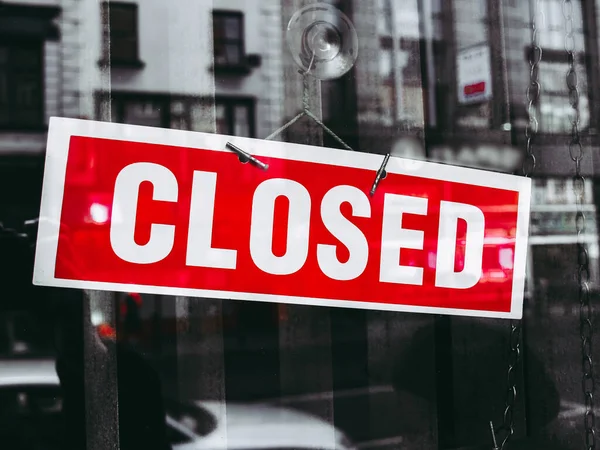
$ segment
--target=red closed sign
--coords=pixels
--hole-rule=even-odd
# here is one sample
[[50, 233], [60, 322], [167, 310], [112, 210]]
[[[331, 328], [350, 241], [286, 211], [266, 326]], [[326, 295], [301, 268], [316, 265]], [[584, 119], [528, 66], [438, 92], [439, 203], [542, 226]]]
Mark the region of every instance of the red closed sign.
[[[34, 284], [77, 288], [346, 307], [490, 317], [520, 318], [522, 314], [531, 184], [527, 178], [390, 157], [386, 174], [373, 195], [369, 194], [383, 157], [372, 154], [218, 135], [77, 120], [53, 118], [50, 123], [34, 278]], [[225, 147], [229, 141], [270, 166], [265, 170], [240, 162], [237, 155]], [[93, 159], [93, 164], [80, 164], [84, 156]]]

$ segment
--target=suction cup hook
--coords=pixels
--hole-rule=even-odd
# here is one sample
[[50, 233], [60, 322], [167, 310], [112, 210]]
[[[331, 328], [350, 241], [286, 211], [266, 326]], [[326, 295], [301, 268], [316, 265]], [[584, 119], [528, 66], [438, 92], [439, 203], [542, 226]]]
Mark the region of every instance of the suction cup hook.
[[348, 72], [354, 65], [358, 55], [358, 38], [355, 28], [347, 16], [330, 4], [322, 3], [317, 3], [306, 6], [295, 13], [290, 20], [287, 29], [286, 38], [288, 47], [294, 60], [304, 73], [320, 80], [327, 80], [339, 78]]

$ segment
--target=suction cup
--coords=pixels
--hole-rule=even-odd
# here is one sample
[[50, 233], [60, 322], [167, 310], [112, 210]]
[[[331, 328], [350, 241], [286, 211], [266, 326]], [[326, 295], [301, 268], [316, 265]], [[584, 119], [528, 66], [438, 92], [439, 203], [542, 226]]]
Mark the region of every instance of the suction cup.
[[288, 47], [296, 64], [307, 74], [321, 80], [327, 80], [339, 78], [348, 72], [354, 65], [358, 55], [358, 38], [355, 28], [347, 16], [331, 5], [323, 3], [317, 3], [306, 6], [295, 13], [290, 20], [287, 29], [286, 38]]

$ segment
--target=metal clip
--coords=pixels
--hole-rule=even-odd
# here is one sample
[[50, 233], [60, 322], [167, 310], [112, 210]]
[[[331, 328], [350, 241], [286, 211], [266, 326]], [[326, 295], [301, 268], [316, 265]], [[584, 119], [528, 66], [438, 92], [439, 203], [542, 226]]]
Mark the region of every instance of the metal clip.
[[381, 166], [380, 167], [378, 171], [370, 192], [370, 195], [373, 196], [381, 180], [387, 176], [386, 168], [390, 157], [389, 153], [385, 155], [385, 156]]
[[264, 170], [268, 169], [269, 165], [259, 160], [250, 154], [244, 151], [230, 142], [226, 142], [226, 147], [238, 154], [240, 161], [244, 163], [249, 161], [260, 168]]
[[492, 421], [489, 422], [492, 436], [493, 444], [493, 450], [499, 450], [499, 448], [497, 442], [495, 430]]

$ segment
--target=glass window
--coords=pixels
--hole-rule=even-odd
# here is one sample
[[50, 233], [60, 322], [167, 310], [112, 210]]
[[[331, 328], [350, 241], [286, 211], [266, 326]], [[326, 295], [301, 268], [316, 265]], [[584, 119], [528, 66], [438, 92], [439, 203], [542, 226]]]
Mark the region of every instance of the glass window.
[[0, 127], [17, 129], [41, 127], [43, 120], [43, 104], [44, 98], [42, 86], [42, 52], [41, 43], [22, 43], [16, 42], [9, 45], [0, 43]]
[[217, 132], [232, 135], [246, 137], [254, 137], [254, 128], [253, 119], [254, 111], [253, 102], [249, 100], [232, 98], [217, 99], [215, 107]]
[[234, 111], [234, 135], [239, 136], [249, 137], [251, 135], [250, 116], [250, 111], [248, 107], [240, 105], [236, 105]]
[[564, 5], [563, 0], [541, 0], [539, 4], [539, 8], [544, 17], [544, 21], [540, 35], [540, 45], [544, 48], [564, 51], [565, 39], [565, 17], [564, 12], [568, 10], [572, 11], [571, 15], [573, 20], [573, 31], [575, 35], [575, 45], [577, 50], [583, 49], [583, 29], [581, 1], [573, 1], [568, 5]]
[[131, 101], [133, 102], [126, 102], [124, 106], [124, 114], [123, 118], [125, 123], [150, 126], [161, 126], [162, 122], [161, 117], [161, 107], [155, 103], [149, 101], [141, 102]]
[[190, 118], [189, 102], [182, 100], [175, 100], [175, 99], [171, 101], [170, 112], [171, 119], [170, 120], [170, 128], [185, 130], [191, 129]]
[[[543, 87], [541, 91], [539, 102], [540, 126], [543, 131], [553, 133], [567, 133], [571, 131], [570, 121], [573, 114], [573, 109], [570, 102], [565, 79], [568, 68], [567, 62], [558, 62], [550, 60], [550, 61], [540, 63], [540, 82]], [[590, 117], [589, 104], [587, 96], [587, 85], [585, 69], [581, 64], [577, 66], [580, 118], [579, 128], [584, 129], [589, 126]]]
[[229, 122], [227, 116], [227, 110], [225, 104], [217, 104], [215, 109], [216, 111], [216, 128], [218, 133], [222, 134], [226, 134], [229, 130]]
[[244, 55], [243, 17], [240, 12], [232, 11], [214, 11], [213, 16], [214, 50], [215, 64], [218, 66], [234, 66], [242, 64]]
[[[148, 95], [127, 93], [125, 94], [114, 94], [110, 102], [113, 120], [117, 122], [136, 125], [149, 126], [187, 130], [190, 130], [192, 126], [192, 111], [194, 105], [198, 103], [195, 99], [182, 96]], [[203, 109], [199, 109], [198, 113], [206, 113]], [[99, 105], [103, 105], [101, 101]]]
[[138, 63], [139, 59], [138, 30], [138, 8], [136, 3], [115, 3], [111, 2], [103, 4], [103, 8], [109, 12], [110, 34], [110, 57], [111, 63], [116, 65], [125, 64], [133, 64]]
[[[575, 450], [585, 446], [585, 425], [597, 424], [599, 382], [592, 387], [591, 362], [597, 373], [600, 332], [600, 70], [600, 0], [326, 0], [345, 14], [357, 33], [357, 61], [349, 68], [348, 34], [337, 36], [345, 21], [314, 8], [294, 36], [287, 31], [290, 20], [308, 0], [114, 1], [0, 1], [0, 448], [24, 450], [106, 448], [161, 450], [223, 449], [236, 450], [456, 450], [493, 448], [490, 420], [500, 448], [506, 426], [515, 430], [505, 449]], [[465, 201], [482, 199], [481, 269], [476, 288], [462, 288], [456, 297], [474, 307], [492, 304], [523, 281], [523, 320], [463, 316], [386, 311], [389, 304], [428, 301], [426, 294], [396, 294], [392, 275], [400, 265], [433, 285], [443, 256], [450, 272], [465, 270], [472, 222], [456, 218], [455, 237], [439, 244], [441, 199], [457, 199], [459, 190]], [[454, 165], [467, 180], [490, 181], [499, 173], [522, 178], [528, 149], [535, 157], [526, 245], [515, 246], [514, 192], [484, 194], [465, 182], [455, 189], [444, 182], [427, 191], [414, 174], [445, 177]], [[136, 125], [158, 140], [173, 134], [173, 146], [157, 146], [131, 155], [145, 144], [72, 138], [56, 153], [56, 134], [48, 132], [47, 117], [87, 119], [77, 131], [112, 127], [99, 121]], [[238, 162], [228, 141], [251, 153], [297, 143], [298, 159], [323, 158], [318, 166], [304, 160], [289, 164], [264, 155], [268, 170]], [[409, 194], [424, 213], [395, 215], [394, 257], [385, 258], [383, 207], [397, 197], [383, 194]], [[257, 246], [274, 255], [272, 272], [284, 271], [283, 257], [300, 242], [309, 253], [303, 266], [291, 275], [280, 274], [261, 282]], [[300, 71], [288, 46], [297, 41], [304, 58], [317, 42], [324, 51], [314, 58], [333, 72], [350, 69], [338, 78], [322, 80]], [[368, 267], [356, 279], [334, 280], [322, 270], [318, 255], [329, 257], [335, 272], [361, 254]], [[571, 14], [578, 98], [568, 96], [565, 14]], [[543, 56], [537, 70], [531, 70], [532, 12], [537, 4], [545, 20], [536, 29]], [[329, 208], [323, 198], [329, 184], [342, 185], [351, 198]], [[321, 299], [348, 289], [345, 302], [316, 307], [306, 304], [313, 288]], [[355, 177], [331, 163], [338, 151], [344, 161], [373, 164]], [[531, 77], [538, 76], [542, 94], [530, 104], [526, 96]], [[393, 193], [389, 167], [402, 167], [405, 182]], [[582, 160], [574, 162], [567, 146], [571, 140], [582, 142]], [[580, 111], [579, 135], [571, 137], [574, 99]], [[374, 195], [369, 192], [387, 154], [392, 154]], [[52, 275], [61, 287], [39, 287], [39, 274]], [[528, 142], [529, 113], [534, 114], [540, 128]], [[329, 33], [309, 44], [309, 30], [329, 29]], [[451, 290], [440, 287], [440, 306], [450, 302]], [[277, 287], [281, 290], [262, 302], [254, 296]], [[375, 303], [377, 282], [391, 292]], [[33, 278], [34, 261], [51, 261]], [[280, 295], [291, 286], [301, 293], [292, 299]], [[585, 179], [581, 198], [578, 194], [577, 169]], [[64, 272], [86, 274], [73, 283]], [[162, 259], [145, 257], [160, 246]], [[268, 198], [270, 207], [260, 212], [261, 199]], [[526, 264], [514, 264], [518, 254], [526, 256]], [[289, 186], [290, 197], [274, 191]], [[310, 28], [321, 20], [332, 26]], [[295, 209], [295, 192], [304, 206]], [[403, 196], [399, 209], [411, 206]]]

